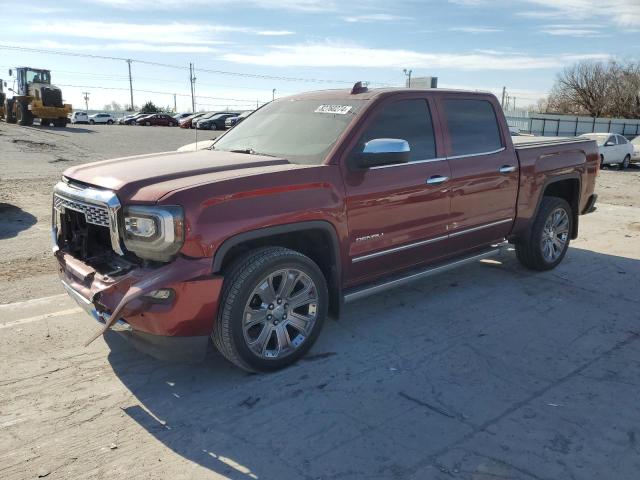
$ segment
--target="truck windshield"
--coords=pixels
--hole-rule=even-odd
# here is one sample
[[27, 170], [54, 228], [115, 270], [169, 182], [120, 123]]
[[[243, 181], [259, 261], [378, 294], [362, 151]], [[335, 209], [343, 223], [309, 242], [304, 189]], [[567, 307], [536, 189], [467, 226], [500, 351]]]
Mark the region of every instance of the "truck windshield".
[[230, 151], [238, 151], [282, 157], [294, 163], [305, 164], [318, 164], [322, 163], [330, 149], [363, 106], [366, 101], [341, 98], [336, 100], [290, 100], [284, 99], [270, 103], [257, 111], [220, 138], [214, 145], [215, 150]]

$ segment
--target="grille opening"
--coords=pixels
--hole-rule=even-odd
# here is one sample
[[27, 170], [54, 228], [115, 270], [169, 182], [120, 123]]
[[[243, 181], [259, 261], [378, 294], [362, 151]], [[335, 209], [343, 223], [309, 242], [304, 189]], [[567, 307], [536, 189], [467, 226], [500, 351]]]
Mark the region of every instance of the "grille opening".
[[133, 268], [134, 264], [118, 256], [113, 250], [111, 244], [110, 232], [108, 227], [96, 225], [87, 222], [84, 213], [66, 209], [64, 214], [60, 215], [60, 229], [59, 244], [62, 249], [74, 257], [81, 260], [101, 274], [114, 276], [125, 273]]

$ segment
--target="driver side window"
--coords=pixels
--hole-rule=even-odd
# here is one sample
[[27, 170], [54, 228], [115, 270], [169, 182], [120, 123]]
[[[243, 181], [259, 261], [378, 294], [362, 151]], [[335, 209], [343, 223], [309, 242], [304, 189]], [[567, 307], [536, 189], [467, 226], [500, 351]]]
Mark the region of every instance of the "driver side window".
[[426, 100], [418, 99], [396, 101], [387, 105], [376, 116], [362, 136], [358, 144], [360, 149], [370, 140], [378, 138], [389, 138], [406, 140], [410, 147], [410, 162], [436, 158], [436, 151], [435, 140], [430, 110]]

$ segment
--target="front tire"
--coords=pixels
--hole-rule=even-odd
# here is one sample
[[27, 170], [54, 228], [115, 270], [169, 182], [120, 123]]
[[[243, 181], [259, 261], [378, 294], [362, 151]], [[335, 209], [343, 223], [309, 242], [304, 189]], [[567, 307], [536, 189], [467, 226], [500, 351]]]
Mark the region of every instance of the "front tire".
[[32, 126], [34, 120], [33, 116], [31, 112], [28, 108], [28, 104], [23, 102], [19, 102], [18, 105], [17, 116], [17, 120], [20, 126]]
[[292, 364], [307, 352], [318, 337], [328, 311], [328, 294], [326, 281], [319, 267], [308, 257], [298, 252], [280, 247], [265, 247], [248, 252], [230, 265], [222, 292], [220, 312], [212, 333], [213, 343], [223, 356], [240, 368], [249, 371], [273, 371]]
[[558, 197], [544, 197], [530, 232], [530, 236], [526, 241], [516, 243], [516, 255], [518, 259], [526, 268], [537, 271], [544, 271], [553, 269], [562, 261], [567, 252], [571, 236], [573, 217], [572, 209], [567, 201]]
[[620, 164], [620, 168], [623, 170], [627, 169], [629, 167], [630, 163], [630, 155], [628, 155], [622, 160], [624, 161]]
[[90, 121], [89, 119], [89, 124], [91, 125], [95, 125], [95, 122], [92, 118]]

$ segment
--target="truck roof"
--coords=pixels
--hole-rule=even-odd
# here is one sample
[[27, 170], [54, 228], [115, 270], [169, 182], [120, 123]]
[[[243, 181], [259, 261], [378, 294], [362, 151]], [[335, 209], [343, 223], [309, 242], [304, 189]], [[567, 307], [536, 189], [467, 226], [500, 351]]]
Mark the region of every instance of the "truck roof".
[[476, 94], [480, 96], [484, 96], [488, 95], [495, 96], [490, 92], [452, 89], [444, 89], [440, 88], [434, 89], [416, 89], [401, 87], [388, 87], [384, 88], [370, 88], [360, 93], [351, 93], [352, 89], [330, 89], [307, 92], [292, 95], [285, 98], [321, 100], [326, 99], [354, 99], [369, 100], [383, 95], [401, 92], [430, 93], [453, 93]]

